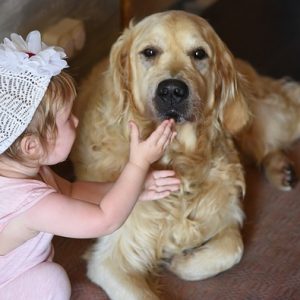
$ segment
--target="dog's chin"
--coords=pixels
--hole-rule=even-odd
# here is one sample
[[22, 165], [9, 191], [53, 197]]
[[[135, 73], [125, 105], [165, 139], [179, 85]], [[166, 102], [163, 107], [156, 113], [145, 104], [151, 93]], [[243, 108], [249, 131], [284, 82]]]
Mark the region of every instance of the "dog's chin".
[[192, 116], [187, 116], [175, 110], [171, 110], [159, 115], [161, 116], [160, 117], [159, 119], [162, 120], [173, 119], [176, 123], [181, 124], [185, 123], [186, 122], [192, 122], [196, 119]]
[[179, 123], [184, 122], [184, 118], [183, 118], [182, 114], [181, 114], [178, 112], [174, 110], [171, 110], [167, 112], [162, 115], [162, 118], [163, 120], [168, 119], [172, 119], [177, 123]]

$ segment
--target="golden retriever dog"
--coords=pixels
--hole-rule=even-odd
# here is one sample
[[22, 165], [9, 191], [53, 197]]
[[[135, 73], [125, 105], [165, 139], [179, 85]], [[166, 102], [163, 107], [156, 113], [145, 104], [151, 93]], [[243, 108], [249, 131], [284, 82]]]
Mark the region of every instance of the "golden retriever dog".
[[79, 134], [72, 155], [77, 177], [85, 180], [112, 181], [117, 178], [128, 158], [129, 142], [129, 119], [137, 123], [144, 139], [163, 119], [172, 118], [176, 121], [177, 137], [168, 148], [162, 159], [153, 165], [153, 169], [173, 169], [182, 182], [181, 190], [161, 200], [138, 203], [124, 225], [114, 233], [98, 239], [88, 254], [88, 277], [103, 288], [112, 300], [159, 299], [150, 279], [163, 266], [184, 280], [198, 280], [210, 277], [228, 269], [240, 261], [243, 251], [243, 244], [240, 231], [244, 216], [241, 204], [245, 191], [244, 173], [233, 138], [237, 140], [240, 147], [265, 166], [270, 180], [280, 188], [291, 187], [292, 177], [289, 168], [290, 163], [279, 149], [297, 135], [298, 128], [286, 123], [296, 121], [297, 113], [293, 110], [297, 102], [291, 99], [298, 89], [293, 83], [275, 82], [257, 75], [249, 65], [236, 60], [208, 23], [200, 17], [181, 11], [170, 11], [152, 15], [125, 30], [112, 48], [108, 68], [103, 72], [103, 66], [96, 66], [90, 76], [82, 85], [79, 95], [77, 111], [80, 116]]

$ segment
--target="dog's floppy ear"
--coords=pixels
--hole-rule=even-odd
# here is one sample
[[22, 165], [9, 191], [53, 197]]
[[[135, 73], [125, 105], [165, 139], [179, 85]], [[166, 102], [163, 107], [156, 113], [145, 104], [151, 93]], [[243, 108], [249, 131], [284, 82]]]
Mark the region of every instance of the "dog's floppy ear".
[[247, 123], [250, 117], [250, 112], [246, 101], [247, 93], [247, 84], [245, 80], [235, 67], [233, 56], [221, 40], [217, 41], [218, 46], [216, 50], [216, 61], [215, 65], [216, 69], [216, 85], [215, 94], [217, 102], [219, 102], [219, 118], [225, 130], [232, 134], [238, 133]]
[[110, 60], [108, 73], [108, 77], [111, 82], [111, 86], [113, 90], [111, 91], [114, 95], [115, 103], [114, 112], [117, 116], [121, 116], [123, 113], [129, 109], [129, 104], [131, 101], [132, 96], [130, 90], [131, 75], [130, 62], [130, 52], [132, 40], [132, 29], [133, 25], [131, 21], [129, 28], [126, 28], [122, 34], [113, 45], [110, 52]]

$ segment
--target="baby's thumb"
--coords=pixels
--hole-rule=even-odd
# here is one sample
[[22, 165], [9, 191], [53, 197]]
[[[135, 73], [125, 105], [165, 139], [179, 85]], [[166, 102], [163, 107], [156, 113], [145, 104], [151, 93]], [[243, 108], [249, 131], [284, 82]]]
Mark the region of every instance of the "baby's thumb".
[[131, 143], [137, 144], [139, 141], [139, 130], [136, 124], [132, 121], [129, 122], [130, 132], [130, 137]]

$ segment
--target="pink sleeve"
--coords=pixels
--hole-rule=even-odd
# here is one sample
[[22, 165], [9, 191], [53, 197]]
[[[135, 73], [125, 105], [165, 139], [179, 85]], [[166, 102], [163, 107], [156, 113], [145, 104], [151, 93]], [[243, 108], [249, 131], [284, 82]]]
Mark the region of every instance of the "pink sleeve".
[[1, 199], [0, 204], [0, 232], [4, 228], [6, 224], [10, 219], [15, 217], [20, 214], [29, 209], [46, 196], [52, 193], [57, 191], [50, 186], [42, 182], [35, 180], [30, 180], [30, 181], [19, 183], [21, 182], [11, 182], [5, 186], [0, 187], [0, 195]]

